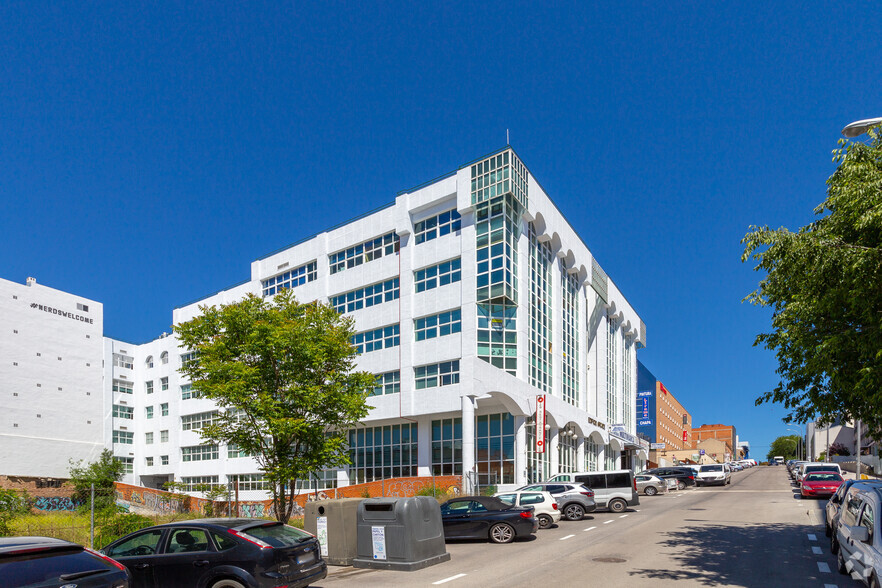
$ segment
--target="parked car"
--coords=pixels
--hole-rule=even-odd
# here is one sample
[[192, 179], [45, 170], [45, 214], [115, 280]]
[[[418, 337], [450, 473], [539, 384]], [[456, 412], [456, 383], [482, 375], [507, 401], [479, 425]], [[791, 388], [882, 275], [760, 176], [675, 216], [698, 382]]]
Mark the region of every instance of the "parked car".
[[652, 468], [638, 473], [652, 475], [665, 479], [671, 478], [677, 480], [677, 489], [682, 490], [689, 486], [695, 486], [695, 472], [691, 468], [683, 466], [673, 466], [667, 467]]
[[635, 480], [638, 493], [641, 492], [649, 497], [665, 491], [667, 483], [666, 480], [650, 474], [636, 474]]
[[134, 577], [134, 585], [139, 588], [182, 586], [198, 588], [269, 588], [285, 584], [291, 588], [305, 586], [327, 577], [327, 565], [321, 556], [318, 542], [314, 536], [302, 530], [273, 521], [258, 519], [231, 518], [227, 519], [205, 519], [180, 521], [146, 528], [130, 534], [109, 544], [101, 551], [126, 566]]
[[69, 586], [79, 588], [128, 588], [131, 584], [131, 575], [124, 565], [108, 557], [72, 542], [46, 537], [0, 537], [0, 586], [9, 587], [46, 587]]
[[594, 499], [595, 493], [583, 485], [576, 483], [544, 483], [542, 484], [532, 484], [518, 489], [518, 491], [539, 492], [548, 492], [554, 497], [563, 518], [569, 521], [578, 521], [583, 519], [585, 514], [596, 511], [596, 504]]
[[857, 483], [862, 483], [871, 485], [876, 484], [882, 485], [882, 481], [876, 480], [865, 481], [850, 479], [846, 479], [839, 487], [826, 503], [825, 508], [825, 536], [832, 537], [831, 544], [831, 552], [835, 554], [835, 529], [838, 524], [839, 516], [844, 497], [848, 489], [853, 485]]
[[559, 522], [561, 518], [561, 512], [555, 499], [549, 492], [545, 491], [540, 492], [526, 491], [516, 491], [510, 492], [497, 493], [494, 496], [507, 503], [512, 505], [524, 507], [531, 506], [534, 510], [534, 515], [538, 521], [540, 529], [546, 529], [551, 527], [555, 523]]
[[787, 467], [788, 473], [792, 479], [796, 479], [797, 469], [800, 465], [804, 463], [809, 463], [804, 460], [794, 460], [789, 463]]
[[594, 492], [594, 500], [598, 508], [605, 508], [618, 513], [622, 512], [629, 506], [639, 506], [639, 499], [633, 474], [631, 470], [614, 470], [601, 472], [583, 472], [559, 474], [550, 478], [547, 482], [566, 482], [582, 484]]
[[538, 528], [538, 521], [533, 515], [534, 511], [532, 507], [523, 507], [511, 505], [495, 497], [477, 496], [464, 496], [448, 500], [441, 505], [441, 510], [445, 539], [488, 539], [495, 543], [510, 543], [516, 538], [526, 537], [536, 532]]
[[867, 586], [878, 587], [882, 578], [882, 529], [879, 515], [882, 510], [882, 489], [877, 485], [870, 485], [859, 483], [851, 486], [847, 492], [836, 532], [838, 546], [837, 553], [837, 566], [840, 573], [860, 577]]
[[801, 484], [800, 497], [802, 498], [813, 497], [817, 498], [824, 497], [831, 497], [844, 481], [843, 477], [839, 474], [835, 472], [811, 472], [806, 475]]
[[841, 476], [841, 469], [839, 465], [840, 464], [823, 462], [805, 462], [798, 467], [797, 470], [796, 481], [801, 484], [802, 481], [808, 473], [826, 471], [839, 473]]
[[701, 486], [717, 484], [720, 485], [726, 485], [731, 483], [731, 474], [727, 464], [703, 464], [700, 467], [696, 480], [696, 485]]
[[730, 470], [734, 472], [743, 471], [744, 467], [743, 465], [737, 462], [731, 462], [727, 464], [730, 468]]

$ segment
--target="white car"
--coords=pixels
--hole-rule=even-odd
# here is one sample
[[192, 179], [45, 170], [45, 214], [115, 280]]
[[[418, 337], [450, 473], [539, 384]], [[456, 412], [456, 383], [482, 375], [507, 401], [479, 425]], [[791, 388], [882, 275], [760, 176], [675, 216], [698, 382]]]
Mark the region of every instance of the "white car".
[[879, 587], [882, 576], [882, 525], [879, 514], [882, 509], [882, 489], [874, 485], [857, 483], [851, 486], [846, 493], [840, 513], [836, 534], [837, 562], [839, 572], [861, 580], [869, 587]]
[[530, 506], [534, 507], [534, 516], [538, 521], [540, 529], [545, 529], [549, 528], [554, 524], [560, 521], [561, 517], [561, 513], [553, 496], [548, 491], [521, 491], [503, 492], [494, 494], [494, 496], [507, 503], [512, 505], [524, 507]]
[[801, 464], [797, 469], [797, 473], [795, 479], [799, 485], [807, 474], [807, 473], [825, 471], [831, 471], [842, 474], [841, 468], [838, 463], [820, 462], [806, 462]]
[[696, 477], [696, 486], [713, 485], [711, 484], [724, 485], [731, 483], [731, 471], [727, 464], [704, 464], [700, 466], [699, 471]]

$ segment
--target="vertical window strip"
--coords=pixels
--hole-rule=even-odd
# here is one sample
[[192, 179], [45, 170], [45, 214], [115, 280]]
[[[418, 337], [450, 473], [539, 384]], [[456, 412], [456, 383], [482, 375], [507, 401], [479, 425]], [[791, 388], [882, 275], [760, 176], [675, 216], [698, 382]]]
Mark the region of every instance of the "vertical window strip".
[[563, 400], [575, 406], [580, 406], [578, 362], [579, 364], [578, 315], [578, 285], [574, 277], [568, 274], [562, 263], [560, 267], [562, 278], [562, 341], [563, 345], [562, 370], [562, 386]]
[[517, 375], [517, 331], [516, 320], [517, 306], [512, 304], [477, 304], [478, 317], [477, 334], [478, 339], [477, 354], [483, 360], [500, 369], [504, 370], [513, 375]]
[[531, 279], [530, 316], [531, 320], [530, 347], [530, 384], [546, 392], [551, 392], [552, 380], [551, 340], [552, 335], [551, 320], [551, 266], [552, 254], [549, 246], [538, 241], [534, 225], [530, 222], [529, 227]]
[[515, 440], [514, 427], [514, 417], [508, 413], [481, 415], [476, 418], [475, 462], [478, 474], [478, 483], [483, 486], [514, 483], [515, 466], [514, 447]]
[[615, 363], [616, 347], [616, 329], [614, 320], [608, 318], [607, 349], [607, 420], [609, 424], [613, 424], [617, 423], [616, 402], [616, 367]]
[[432, 452], [431, 456], [433, 475], [462, 475], [462, 422], [461, 418], [432, 420]]

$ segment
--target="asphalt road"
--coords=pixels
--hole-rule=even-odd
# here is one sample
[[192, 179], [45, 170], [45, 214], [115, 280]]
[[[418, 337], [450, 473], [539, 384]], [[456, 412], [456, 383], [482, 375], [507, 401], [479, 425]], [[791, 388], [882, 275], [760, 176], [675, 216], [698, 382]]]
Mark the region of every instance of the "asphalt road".
[[789, 483], [785, 467], [760, 467], [733, 474], [732, 484], [725, 487], [702, 487], [654, 497], [641, 497], [641, 505], [620, 515], [603, 512], [594, 513], [581, 522], [562, 522], [552, 529], [540, 530], [534, 539], [501, 546], [482, 542], [454, 542], [447, 545], [452, 560], [415, 572], [396, 572], [332, 566], [321, 586], [420, 586], [443, 585], [447, 588], [550, 585], [559, 586], [649, 587], [668, 586], [740, 586], [754, 588], [791, 587], [843, 588], [863, 585], [838, 573], [823, 530], [823, 500], [801, 500]]

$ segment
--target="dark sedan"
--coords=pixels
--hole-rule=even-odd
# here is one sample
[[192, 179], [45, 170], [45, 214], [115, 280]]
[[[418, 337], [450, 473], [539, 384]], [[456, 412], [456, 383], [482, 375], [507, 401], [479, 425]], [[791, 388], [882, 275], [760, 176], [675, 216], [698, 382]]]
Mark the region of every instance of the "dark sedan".
[[69, 586], [79, 588], [126, 588], [130, 586], [130, 575], [124, 566], [110, 558], [90, 550], [78, 544], [58, 539], [43, 537], [9, 537], [0, 539], [0, 586], [7, 587], [33, 586], [40, 587]]
[[677, 480], [677, 489], [682, 490], [689, 486], [696, 486], [695, 472], [692, 468], [676, 466], [666, 467], [653, 468], [638, 473], [652, 475], [665, 479], [673, 479]]
[[304, 531], [277, 522], [260, 519], [209, 519], [182, 521], [151, 527], [132, 533], [108, 545], [101, 551], [126, 566], [133, 575], [135, 588], [164, 588], [171, 587], [206, 588], [269, 588], [284, 585], [290, 588], [302, 587], [326, 577], [327, 567], [314, 536]]
[[513, 506], [494, 497], [476, 496], [464, 496], [449, 500], [441, 505], [441, 510], [445, 539], [489, 539], [495, 543], [509, 543], [516, 538], [529, 536], [538, 530], [538, 521], [533, 515], [533, 508]]

